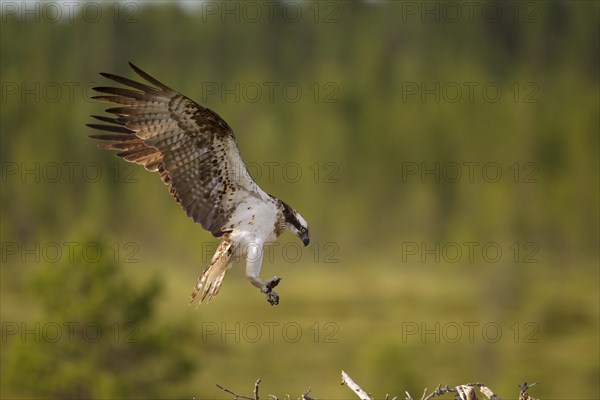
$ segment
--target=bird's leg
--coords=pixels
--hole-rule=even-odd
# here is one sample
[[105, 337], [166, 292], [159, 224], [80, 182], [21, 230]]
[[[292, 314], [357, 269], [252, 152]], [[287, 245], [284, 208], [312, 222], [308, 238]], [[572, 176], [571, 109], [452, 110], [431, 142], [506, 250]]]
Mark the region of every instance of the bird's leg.
[[267, 301], [272, 305], [277, 305], [279, 302], [279, 295], [272, 289], [277, 286], [281, 279], [278, 277], [274, 277], [265, 282], [259, 277], [259, 275], [262, 263], [262, 247], [257, 244], [253, 243], [248, 248], [246, 270], [246, 275], [252, 284], [261, 290], [266, 296]]

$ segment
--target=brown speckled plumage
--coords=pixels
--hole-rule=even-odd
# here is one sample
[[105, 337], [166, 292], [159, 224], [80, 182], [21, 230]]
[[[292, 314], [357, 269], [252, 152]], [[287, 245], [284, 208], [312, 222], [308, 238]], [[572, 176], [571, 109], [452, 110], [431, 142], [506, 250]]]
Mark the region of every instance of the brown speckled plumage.
[[123, 107], [108, 108], [107, 112], [115, 114], [116, 118], [93, 116], [99, 120], [110, 124], [88, 124], [93, 128], [107, 131], [113, 134], [91, 135], [92, 138], [111, 142], [99, 145], [103, 148], [121, 150], [117, 155], [128, 161], [143, 165], [148, 171], [158, 171], [163, 182], [169, 186], [169, 191], [182, 206], [187, 214], [215, 236], [223, 236], [222, 228], [241, 198], [248, 196], [262, 197], [261, 192], [248, 173], [242, 160], [232, 131], [228, 124], [214, 112], [198, 104], [161, 83], [130, 63], [136, 73], [156, 87], [152, 87], [116, 75], [101, 73], [105, 77], [132, 88], [98, 87], [93, 89], [109, 96], [103, 95], [92, 97], [98, 101], [118, 103]]
[[278, 304], [279, 298], [273, 288], [281, 281], [277, 276], [265, 282], [259, 276], [262, 263], [262, 247], [272, 242], [285, 231], [291, 231], [301, 239], [306, 247], [309, 242], [308, 224], [302, 216], [285, 203], [263, 191], [250, 176], [241, 158], [232, 129], [219, 115], [171, 89], [130, 63], [131, 68], [150, 85], [103, 72], [103, 76], [127, 87], [97, 87], [93, 89], [102, 94], [93, 98], [99, 101], [113, 103], [119, 106], [107, 109], [115, 117], [93, 116], [101, 122], [87, 125], [106, 133], [90, 136], [102, 141], [101, 148], [119, 150], [118, 156], [143, 166], [150, 171], [157, 171], [171, 193], [191, 218], [215, 236], [224, 237], [210, 264], [199, 277], [192, 294], [192, 302], [200, 293], [199, 302], [207, 301], [218, 293], [226, 272], [231, 267], [236, 256], [246, 257], [246, 274], [249, 280], [265, 294], [270, 304]]

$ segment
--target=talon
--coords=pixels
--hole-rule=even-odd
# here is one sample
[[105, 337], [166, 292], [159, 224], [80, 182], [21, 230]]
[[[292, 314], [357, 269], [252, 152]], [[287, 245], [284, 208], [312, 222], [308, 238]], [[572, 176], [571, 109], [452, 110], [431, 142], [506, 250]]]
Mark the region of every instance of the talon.
[[281, 280], [282, 279], [276, 276], [267, 281], [265, 286], [266, 286], [269, 291], [270, 291], [280, 283]]
[[268, 281], [264, 283], [261, 290], [266, 296], [267, 301], [272, 305], [276, 305], [279, 304], [279, 295], [272, 289], [277, 286], [282, 279], [278, 277], [273, 277]]
[[272, 306], [274, 305], [278, 305], [279, 303], [279, 296], [276, 292], [272, 291], [269, 291], [266, 295], [267, 300]]

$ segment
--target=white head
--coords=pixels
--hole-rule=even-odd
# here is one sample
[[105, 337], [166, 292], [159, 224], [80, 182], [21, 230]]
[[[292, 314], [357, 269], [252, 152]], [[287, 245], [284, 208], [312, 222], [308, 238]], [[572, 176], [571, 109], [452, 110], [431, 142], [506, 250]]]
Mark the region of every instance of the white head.
[[293, 233], [301, 239], [305, 246], [309, 245], [310, 240], [308, 223], [299, 213], [285, 202], [281, 201], [282, 207], [283, 208], [284, 226], [285, 230], [287, 230]]

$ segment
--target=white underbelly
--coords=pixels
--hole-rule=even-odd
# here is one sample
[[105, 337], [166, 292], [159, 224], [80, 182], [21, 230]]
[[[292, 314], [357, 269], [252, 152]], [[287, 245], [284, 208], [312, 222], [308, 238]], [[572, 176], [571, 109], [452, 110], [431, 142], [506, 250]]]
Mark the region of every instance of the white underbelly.
[[264, 244], [270, 243], [276, 240], [275, 230], [275, 226], [277, 218], [277, 210], [274, 204], [269, 202], [264, 202], [257, 205], [243, 204], [236, 211], [232, 217], [231, 222], [227, 224], [232, 228], [232, 238], [238, 243], [246, 243], [258, 240]]

